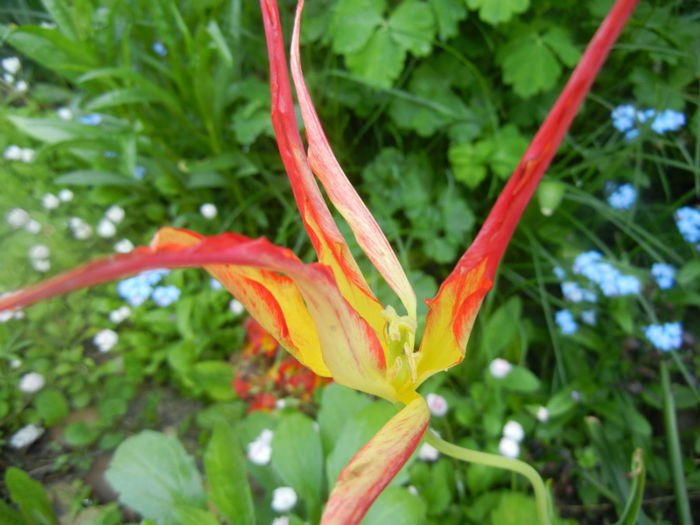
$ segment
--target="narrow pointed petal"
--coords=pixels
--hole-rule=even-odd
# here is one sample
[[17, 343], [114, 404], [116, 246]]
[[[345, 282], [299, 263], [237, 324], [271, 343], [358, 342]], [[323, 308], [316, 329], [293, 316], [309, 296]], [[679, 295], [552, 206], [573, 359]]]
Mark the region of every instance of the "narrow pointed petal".
[[639, 0], [618, 0], [595, 34], [563, 90], [511, 176], [473, 243], [441, 286], [435, 298], [428, 302], [429, 308], [421, 349], [423, 355], [418, 367], [420, 381], [461, 361], [473, 322], [484, 295], [490, 289], [496, 270], [519, 220], [604, 61]]
[[330, 495], [321, 520], [321, 525], [351, 525], [359, 523], [369, 508], [381, 492], [390, 482], [404, 465], [418, 445], [429, 423], [430, 415], [427, 405], [422, 397], [417, 397], [385, 424], [382, 428], [354, 457], [341, 473]]
[[[240, 301], [252, 309], [261, 325], [302, 362], [318, 374], [331, 375], [341, 384], [389, 399], [396, 398], [384, 377], [385, 363], [382, 347], [373, 330], [348, 304], [341, 295], [331, 271], [318, 263], [307, 265], [298, 260], [291, 251], [274, 245], [262, 238], [253, 240], [238, 234], [228, 233], [202, 238], [195, 244], [188, 244], [196, 234], [180, 230], [164, 229], [157, 234], [151, 247], [140, 247], [128, 254], [117, 255], [96, 261], [33, 286], [0, 300], [0, 311], [30, 304], [42, 299], [94, 284], [111, 280], [154, 268], [205, 267], [213, 269], [223, 276], [223, 284], [230, 285]], [[227, 265], [226, 273], [217, 265]], [[298, 324], [290, 327], [290, 320]], [[319, 342], [322, 364], [319, 359]], [[297, 308], [303, 311], [290, 311]]]
[[347, 178], [332, 151], [314, 107], [303, 76], [299, 54], [299, 40], [300, 22], [304, 1], [300, 0], [297, 6], [290, 56], [292, 74], [309, 144], [308, 151], [309, 165], [320, 181], [333, 204], [349, 224], [360, 246], [387, 282], [399, 297], [407, 311], [408, 315], [415, 319], [416, 305], [415, 294], [394, 252], [379, 226], [370, 212]]
[[383, 337], [384, 322], [381, 316], [382, 307], [369, 288], [332, 217], [309, 166], [303, 144], [297, 126], [277, 5], [275, 0], [260, 0], [270, 61], [270, 73], [272, 108], [272, 120], [282, 160], [290, 180], [296, 201], [306, 228], [321, 263], [331, 268], [343, 295], [350, 303], [372, 326], [379, 337]]

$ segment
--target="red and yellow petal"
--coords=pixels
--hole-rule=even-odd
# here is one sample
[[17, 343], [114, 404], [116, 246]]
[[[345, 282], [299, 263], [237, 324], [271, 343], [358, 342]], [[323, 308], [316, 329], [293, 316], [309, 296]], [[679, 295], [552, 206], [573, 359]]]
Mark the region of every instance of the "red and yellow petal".
[[381, 429], [353, 458], [341, 473], [330, 495], [321, 520], [322, 525], [351, 525], [359, 523], [369, 508], [381, 492], [393, 479], [415, 450], [428, 426], [430, 415], [426, 402], [422, 397], [416, 397], [391, 419]]
[[393, 250], [376, 221], [354, 188], [350, 183], [334, 155], [326, 137], [311, 99], [303, 76], [299, 54], [299, 40], [300, 22], [304, 1], [300, 0], [297, 7], [290, 55], [292, 74], [309, 144], [308, 151], [308, 163], [322, 184], [332, 203], [345, 219], [354, 233], [359, 245], [403, 303], [409, 316], [415, 319], [416, 303], [415, 294]]
[[270, 64], [270, 73], [273, 126], [282, 160], [288, 175], [302, 219], [321, 263], [331, 268], [342, 294], [357, 312], [371, 325], [378, 337], [383, 338], [384, 322], [381, 315], [382, 307], [369, 288], [333, 219], [316, 182], [308, 163], [304, 147], [297, 126], [277, 5], [275, 0], [261, 0]]
[[469, 334], [483, 297], [491, 286], [496, 270], [521, 216], [593, 82], [608, 53], [639, 0], [618, 0], [596, 32], [566, 85], [511, 176], [473, 243], [444, 282], [435, 298], [428, 302], [429, 308], [421, 349], [422, 357], [418, 366], [420, 382], [436, 372], [447, 368], [461, 361]]

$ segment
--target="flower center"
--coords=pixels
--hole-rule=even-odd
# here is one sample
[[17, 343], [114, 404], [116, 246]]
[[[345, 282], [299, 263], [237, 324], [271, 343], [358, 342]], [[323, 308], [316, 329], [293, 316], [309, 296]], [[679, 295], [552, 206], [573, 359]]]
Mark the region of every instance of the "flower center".
[[387, 378], [398, 391], [402, 391], [408, 386], [416, 385], [417, 380], [417, 364], [422, 356], [421, 352], [415, 352], [414, 348], [416, 325], [416, 320], [408, 316], [399, 316], [392, 306], [387, 306], [382, 312], [382, 316], [387, 322], [386, 328], [388, 341], [386, 357], [387, 367]]

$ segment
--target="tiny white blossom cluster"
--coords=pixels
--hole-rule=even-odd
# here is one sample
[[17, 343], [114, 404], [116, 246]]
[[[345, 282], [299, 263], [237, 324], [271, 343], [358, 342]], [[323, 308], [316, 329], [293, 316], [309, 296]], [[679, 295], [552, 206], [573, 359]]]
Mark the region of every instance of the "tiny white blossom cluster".
[[118, 334], [114, 331], [110, 329], [103, 329], [98, 332], [93, 338], [93, 343], [96, 347], [99, 352], [104, 353], [109, 351], [115, 346], [118, 341]]
[[71, 217], [68, 222], [69, 227], [71, 230], [75, 239], [82, 240], [86, 240], [92, 236], [92, 227], [86, 222], [82, 219], [78, 217]]
[[6, 148], [3, 153], [3, 157], [7, 160], [16, 161], [20, 161], [24, 163], [32, 163], [36, 155], [36, 151], [30, 148], [25, 148], [18, 146], [14, 144], [9, 144]]
[[[9, 309], [0, 311], [0, 323], [4, 323], [14, 319], [22, 319], [24, 316], [24, 312], [20, 309]], [[0, 295], [0, 299], [10, 296], [17, 292], [6, 292]]]
[[29, 87], [26, 81], [21, 79], [16, 79], [17, 75], [20, 71], [21, 67], [21, 63], [18, 57], [14, 56], [3, 58], [0, 62], [3, 72], [3, 79], [7, 84], [12, 85], [17, 92], [23, 93], [27, 91]]
[[98, 223], [96, 227], [96, 231], [99, 236], [105, 238], [111, 238], [117, 233], [116, 225], [120, 223], [124, 219], [125, 213], [124, 209], [116, 205], [112, 205], [106, 210], [103, 218]]
[[211, 203], [205, 203], [200, 206], [199, 210], [202, 216], [207, 219], [212, 219], [216, 217], [218, 213], [218, 211], [215, 205]]
[[255, 440], [248, 444], [247, 449], [247, 458], [253, 463], [257, 465], [265, 465], [269, 463], [272, 451], [271, 446], [272, 440], [274, 435], [272, 431], [265, 428]]
[[30, 372], [23, 375], [21, 378], [18, 386], [20, 391], [27, 393], [34, 393], [42, 389], [45, 384], [45, 378], [40, 374], [36, 372]]
[[29, 249], [28, 254], [32, 266], [36, 271], [44, 273], [50, 269], [50, 259], [49, 261], [50, 252], [49, 248], [41, 243], [33, 246]]
[[297, 501], [297, 495], [292, 487], [283, 486], [273, 490], [272, 501], [271, 506], [273, 510], [280, 513], [289, 511], [294, 507]]
[[44, 433], [44, 429], [34, 424], [28, 424], [13, 434], [9, 440], [9, 446], [17, 450], [25, 448], [33, 443]]
[[236, 299], [232, 299], [229, 303], [229, 308], [232, 313], [237, 316], [243, 313], [244, 311], [244, 306]]
[[109, 320], [114, 323], [118, 324], [122, 322], [128, 318], [131, 314], [131, 310], [127, 305], [123, 305], [118, 308], [114, 310], [109, 313]]
[[500, 379], [504, 378], [512, 371], [513, 365], [507, 361], [501, 358], [496, 358], [490, 363], [489, 367], [489, 371], [492, 377], [496, 379]]
[[511, 420], [506, 423], [503, 429], [503, 436], [499, 443], [499, 450], [500, 454], [506, 457], [514, 459], [520, 456], [520, 443], [523, 439], [525, 435], [522, 425], [516, 421]]
[[448, 404], [444, 397], [434, 393], [429, 393], [426, 397], [426, 401], [431, 414], [436, 417], [442, 417], [446, 415], [448, 411]]

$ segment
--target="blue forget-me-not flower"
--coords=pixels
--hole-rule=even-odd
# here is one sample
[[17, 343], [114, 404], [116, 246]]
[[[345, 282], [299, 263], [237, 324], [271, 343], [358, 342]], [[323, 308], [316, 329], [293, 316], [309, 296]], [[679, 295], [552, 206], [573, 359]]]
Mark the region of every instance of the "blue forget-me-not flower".
[[668, 323], [660, 325], [653, 324], [643, 328], [646, 337], [657, 349], [668, 352], [673, 349], [679, 349], [682, 344], [682, 325], [678, 322]]
[[157, 305], [163, 307], [167, 306], [178, 300], [181, 293], [180, 289], [173, 285], [166, 286], [160, 286], [156, 287], [153, 291], [152, 298]]
[[556, 312], [555, 317], [555, 321], [559, 326], [563, 334], [569, 335], [574, 333], [578, 330], [578, 325], [575, 320], [573, 316], [569, 310], [564, 309]]
[[651, 274], [656, 281], [660, 289], [665, 290], [669, 289], [673, 287], [676, 270], [674, 266], [664, 263], [656, 263], [652, 265]]
[[624, 184], [618, 187], [613, 185], [609, 186], [611, 193], [608, 198], [608, 202], [612, 208], [619, 210], [629, 209], [636, 200], [637, 190], [630, 184]]
[[[676, 224], [679, 231], [685, 240], [690, 243], [697, 243], [700, 239], [700, 210], [687, 206], [678, 209], [675, 214]], [[697, 248], [700, 249], [700, 244]]]

